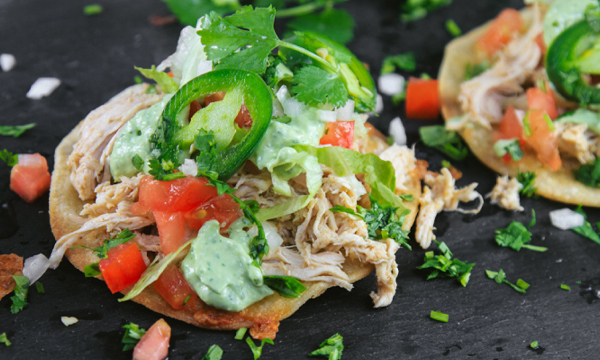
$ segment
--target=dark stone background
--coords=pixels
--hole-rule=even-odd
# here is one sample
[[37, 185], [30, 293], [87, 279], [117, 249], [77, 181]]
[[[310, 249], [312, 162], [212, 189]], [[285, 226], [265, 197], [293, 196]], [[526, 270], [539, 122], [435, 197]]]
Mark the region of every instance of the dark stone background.
[[[376, 288], [373, 275], [355, 284], [353, 292], [334, 287], [282, 323], [274, 346], [266, 345], [261, 359], [302, 359], [322, 341], [338, 331], [344, 336], [344, 359], [597, 359], [600, 348], [600, 302], [594, 294], [600, 283], [600, 246], [573, 233], [552, 228], [547, 213], [564, 205], [541, 199], [524, 199], [525, 212], [515, 214], [487, 204], [478, 216], [466, 216], [456, 213], [441, 213], [436, 222], [438, 239], [447, 242], [457, 258], [476, 263], [468, 288], [461, 288], [454, 279], [425, 281], [426, 273], [414, 269], [422, 263], [424, 250], [400, 250], [397, 256], [400, 271], [395, 301], [386, 309], [373, 309], [369, 293]], [[85, 1], [0, 0], [0, 53], [13, 53], [18, 65], [9, 73], [0, 73], [0, 125], [35, 122], [39, 125], [18, 139], [0, 137], [0, 147], [19, 153], [41, 152], [53, 167], [52, 153], [59, 142], [86, 114], [132, 83], [135, 65], [145, 67], [156, 64], [174, 51], [181, 26], [154, 27], [148, 23], [149, 16], [169, 14], [161, 0], [98, 0], [105, 10], [100, 16], [86, 17], [82, 12]], [[133, 302], [119, 303], [101, 282], [86, 278], [66, 261], [55, 271], [49, 271], [41, 280], [47, 292], [42, 296], [31, 290], [28, 308], [12, 316], [9, 296], [0, 302], [0, 333], [6, 332], [13, 345], [7, 348], [0, 344], [0, 359], [127, 359], [132, 353], [121, 351], [122, 325], [131, 321], [147, 328], [160, 316]], [[459, 0], [417, 22], [408, 25], [399, 22], [397, 1], [353, 0], [342, 5], [353, 13], [357, 22], [356, 39], [348, 46], [378, 74], [384, 55], [415, 50], [419, 63], [415, 76], [423, 72], [436, 76], [446, 43], [451, 40], [443, 21], [452, 17], [465, 32], [496, 15], [505, 6], [521, 7], [521, 1], [495, 0]], [[9, 168], [0, 163], [0, 253], [16, 253], [26, 258], [41, 252], [48, 256], [54, 243], [48, 220], [48, 195], [28, 205], [9, 190]], [[211, 344], [219, 344], [225, 351], [224, 359], [252, 359], [247, 343], [234, 340], [234, 332], [205, 331], [175, 320], [168, 320], [173, 330], [169, 359], [200, 359]], [[545, 254], [524, 250], [519, 253], [494, 245], [494, 230], [506, 226], [513, 219], [529, 223], [531, 207], [539, 214], [532, 243], [550, 248]], [[495, 176], [472, 157], [455, 165], [465, 173], [461, 186], [477, 180], [481, 194], [491, 191]], [[40, 76], [57, 76], [64, 83], [49, 97], [35, 102], [24, 97], [30, 86]], [[484, 269], [504, 269], [511, 281], [521, 277], [532, 285], [525, 296], [485, 278]], [[384, 132], [393, 116], [404, 116], [402, 107], [394, 108], [387, 97], [384, 114], [372, 121]], [[438, 169], [443, 156], [417, 143], [418, 155]], [[434, 121], [405, 121], [410, 144], [418, 140], [417, 127]], [[450, 314], [450, 323], [437, 323], [428, 317], [432, 309]], [[79, 323], [67, 328], [59, 320], [64, 315], [78, 317]], [[528, 344], [537, 339], [544, 350], [530, 351]], [[600, 219], [600, 212], [587, 209], [591, 221]], [[570, 293], [559, 289], [562, 282], [571, 286]]]

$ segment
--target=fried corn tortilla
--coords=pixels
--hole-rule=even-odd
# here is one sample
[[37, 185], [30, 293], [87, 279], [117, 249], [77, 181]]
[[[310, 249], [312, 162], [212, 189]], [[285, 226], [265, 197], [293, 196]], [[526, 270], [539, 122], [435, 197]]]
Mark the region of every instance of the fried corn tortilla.
[[[543, 165], [532, 151], [525, 149], [523, 158], [519, 161], [507, 164], [495, 154], [493, 147], [494, 141], [492, 130], [474, 123], [459, 132], [475, 156], [488, 167], [500, 174], [515, 177], [518, 172], [533, 172], [537, 175], [535, 181], [536, 193], [549, 199], [564, 203], [581, 204], [585, 206], [600, 207], [600, 189], [589, 187], [576, 180], [572, 171], [579, 166], [578, 162], [570, 158], [562, 157], [563, 165], [558, 171], [554, 172], [548, 167]], [[475, 46], [478, 39], [483, 35], [490, 25], [491, 21], [452, 41], [447, 45], [438, 78], [443, 117], [447, 120], [464, 115], [458, 99], [460, 92], [460, 87], [464, 80], [466, 65], [477, 63], [479, 59]], [[532, 23], [534, 14], [531, 7], [521, 11], [526, 26]]]
[[[151, 285], [133, 300], [156, 312], [205, 328], [224, 330], [238, 329], [242, 327], [250, 328], [251, 335], [255, 338], [273, 338], [278, 329], [279, 321], [289, 317], [311, 298], [316, 298], [333, 285], [325, 282], [304, 282], [308, 289], [297, 299], [284, 298], [275, 293], [237, 313], [224, 311], [205, 305], [199, 305], [195, 311], [183, 309], [179, 310], [173, 309]], [[86, 220], [79, 215], [85, 203], [80, 199], [70, 180], [71, 170], [67, 164], [67, 160], [79, 138], [78, 129], [81, 124], [68, 134], [58, 146], [55, 153], [55, 162], [50, 193], [50, 217], [52, 230], [56, 240], [79, 229]], [[92, 250], [80, 247], [67, 250], [66, 255], [70, 262], [78, 269], [83, 272], [85, 266], [99, 260]], [[373, 271], [373, 265], [359, 262], [353, 259], [346, 259], [343, 268], [352, 283], [365, 277]], [[78, 239], [77, 244], [97, 244], [100, 239], [107, 239], [110, 235], [103, 231], [96, 231], [87, 234]], [[412, 172], [410, 181], [407, 185], [408, 189], [401, 193], [414, 195], [415, 200], [419, 198], [421, 191], [420, 179]], [[403, 228], [409, 231], [417, 214], [418, 201], [406, 202], [406, 207], [412, 212], [407, 216]], [[372, 130], [368, 148], [380, 147], [386, 142]], [[128, 287], [123, 293], [128, 292]]]

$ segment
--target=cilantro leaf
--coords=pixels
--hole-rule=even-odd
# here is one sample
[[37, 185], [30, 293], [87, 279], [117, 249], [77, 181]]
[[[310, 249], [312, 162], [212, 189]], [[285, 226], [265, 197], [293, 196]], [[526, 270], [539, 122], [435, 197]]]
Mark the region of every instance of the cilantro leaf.
[[91, 16], [101, 14], [103, 11], [103, 9], [101, 5], [97, 4], [92, 4], [90, 5], [86, 5], [83, 10], [84, 14], [87, 16]]
[[571, 229], [576, 233], [587, 238], [596, 243], [600, 245], [600, 236], [593, 228], [589, 221], [587, 221], [587, 217], [580, 204], [574, 211], [584, 216], [585, 221], [584, 225]]
[[167, 73], [156, 70], [155, 65], [152, 65], [151, 69], [145, 69], [138, 67], [133, 67], [137, 70], [144, 76], [149, 79], [154, 80], [161, 88], [163, 92], [168, 93], [175, 93], [178, 89], [178, 87], [174, 80]]
[[504, 283], [512, 288], [516, 291], [525, 295], [527, 287], [531, 286], [521, 279], [518, 279], [517, 283], [518, 285], [512, 283], [506, 280], [506, 276], [503, 270], [501, 269], [497, 272], [489, 270], [485, 270], [487, 277], [496, 281], [496, 283], [500, 284]]
[[522, 159], [523, 155], [524, 155], [519, 142], [519, 138], [514, 138], [510, 139], [500, 139], [494, 143], [494, 150], [497, 157], [502, 157], [509, 154], [514, 161], [518, 161]]
[[406, 213], [398, 214], [400, 208], [389, 206], [382, 206], [370, 195], [371, 209], [366, 209], [357, 205], [357, 212], [349, 208], [337, 205], [329, 210], [333, 212], [344, 212], [358, 217], [365, 221], [370, 239], [377, 240], [382, 240], [390, 238], [412, 251], [411, 246], [407, 243], [408, 237], [408, 232], [402, 229], [405, 219]]
[[440, 278], [455, 277], [464, 288], [468, 284], [472, 269], [476, 263], [466, 263], [457, 259], [453, 259], [453, 254], [445, 243], [435, 240], [442, 255], [434, 255], [434, 251], [430, 251], [425, 254], [424, 263], [416, 269], [434, 269], [427, 278], [426, 280], [428, 280], [440, 277]]
[[16, 138], [20, 137], [24, 132], [36, 126], [35, 122], [30, 124], [17, 126], [0, 126], [0, 135], [5, 136], [12, 136]]
[[264, 284], [281, 295], [282, 297], [289, 298], [299, 298], [306, 288], [298, 279], [294, 277], [272, 275], [274, 276], [263, 276]]
[[101, 272], [99, 268], [99, 262], [95, 262], [97, 263], [92, 263], [85, 266], [84, 269], [84, 273], [85, 277], [93, 277], [97, 276], [101, 274]]
[[287, 27], [293, 30], [305, 32], [309, 31], [318, 33], [324, 35], [337, 42], [345, 44], [351, 41], [354, 36], [354, 32], [355, 22], [353, 18], [346, 10], [327, 9], [318, 14], [308, 14], [299, 16], [287, 23]]
[[255, 360], [259, 359], [262, 353], [263, 347], [265, 343], [270, 343], [268, 344], [274, 345], [273, 340], [268, 338], [263, 339], [261, 342], [260, 346], [257, 347], [253, 341], [250, 337], [246, 337], [246, 341], [250, 348], [253, 354]]
[[[520, 222], [513, 220], [507, 228], [496, 230], [495, 242], [502, 247], [509, 247], [516, 251], [520, 251], [521, 248], [525, 248], [533, 251], [544, 252], [549, 249], [545, 247], [530, 245], [532, 233]], [[529, 225], [529, 229], [535, 225], [535, 213], [532, 209], [532, 220]]]
[[427, 126], [419, 128], [419, 133], [424, 144], [427, 146], [435, 148], [448, 156], [454, 160], [460, 161], [467, 157], [469, 152], [468, 149], [458, 134], [454, 131], [446, 130], [445, 125], [437, 125], [435, 126]]
[[2, 343], [6, 345], [7, 347], [11, 345], [11, 343], [8, 339], [6, 333], [2, 333], [1, 335], [0, 333], [0, 343]]
[[223, 354], [223, 350], [217, 345], [213, 344], [208, 350], [207, 352], [201, 360], [221, 360]]
[[123, 351], [127, 351], [133, 349], [137, 344], [141, 338], [146, 332], [146, 330], [140, 327], [134, 323], [130, 323], [123, 326], [126, 330], [121, 342], [126, 345], [123, 347]]
[[43, 285], [41, 282], [38, 281], [34, 284], [36, 285], [36, 289], [38, 294], [44, 294], [45, 292]]
[[581, 165], [578, 169], [574, 171], [574, 175], [576, 180], [577, 180], [585, 185], [592, 187], [600, 187], [600, 159], [596, 158], [592, 164]]
[[413, 52], [409, 52], [407, 53], [387, 56], [383, 61], [381, 71], [381, 75], [394, 72], [397, 68], [401, 70], [410, 71], [414, 71], [416, 68], [416, 60]]
[[18, 155], [12, 153], [5, 149], [3, 149], [0, 153], [0, 159], [4, 161], [7, 165], [11, 167], [14, 166], [18, 163]]
[[27, 298], [30, 282], [28, 278], [24, 276], [20, 275], [13, 275], [12, 277], [16, 284], [14, 291], [15, 295], [11, 297], [12, 302], [11, 309], [11, 313], [15, 314], [22, 310], [26, 306], [28, 305]]
[[436, 9], [443, 6], [449, 5], [453, 0], [420, 0], [414, 1], [407, 1], [402, 5], [401, 10], [401, 20], [404, 22], [408, 22], [417, 20], [422, 18], [426, 16], [428, 12]]
[[538, 196], [535, 193], [538, 189], [534, 186], [536, 175], [534, 172], [523, 172], [525, 173], [517, 172], [517, 179], [523, 186], [519, 193], [525, 196], [530, 197], [534, 197]]
[[238, 329], [235, 336], [235, 340], [242, 340], [246, 333], [248, 329], [246, 328], [242, 328]]
[[108, 238], [110, 239], [105, 239], [102, 246], [95, 248], [91, 248], [81, 245], [76, 247], [81, 247], [89, 249], [93, 251], [100, 259], [104, 259], [108, 258], [108, 252], [109, 250], [134, 238], [136, 235], [131, 232], [127, 227], [114, 237]]
[[344, 347], [343, 344], [343, 338], [338, 332], [320, 344], [319, 349], [316, 350], [310, 353], [309, 356], [328, 356], [329, 360], [341, 360]]
[[346, 103], [348, 99], [348, 92], [343, 82], [338, 74], [333, 74], [315, 66], [307, 66], [300, 69], [294, 76], [294, 85], [291, 90], [297, 95], [298, 100], [310, 105], [329, 103], [336, 107], [343, 107]]
[[470, 63], [470, 62], [466, 64], [465, 69], [464, 80], [467, 81], [477, 76], [486, 71], [490, 68], [490, 63], [486, 60], [482, 61], [482, 62], [474, 64]]
[[192, 26], [195, 26], [200, 17], [213, 11], [220, 15], [223, 15], [234, 11], [240, 7], [238, 0], [163, 0], [171, 12], [178, 18], [181, 23]]
[[144, 160], [137, 154], [133, 157], [132, 158], [132, 164], [135, 168], [136, 170], [141, 172], [143, 168], [144, 164]]

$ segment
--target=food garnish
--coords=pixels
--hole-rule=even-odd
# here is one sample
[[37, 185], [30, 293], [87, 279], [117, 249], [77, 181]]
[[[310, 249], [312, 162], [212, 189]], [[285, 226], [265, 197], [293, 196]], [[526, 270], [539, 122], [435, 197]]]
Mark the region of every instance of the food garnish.
[[382, 65], [380, 74], [382, 75], [395, 72], [397, 69], [407, 71], [414, 71], [416, 68], [416, 61], [415, 56], [413, 52], [401, 53], [403, 54], [390, 55], [384, 58]]
[[61, 322], [67, 327], [75, 324], [79, 321], [76, 317], [66, 316], [61, 316]]
[[562, 290], [569, 291], [571, 290], [570, 286], [569, 286], [565, 284], [561, 284], [560, 287]]
[[449, 315], [438, 311], [431, 311], [430, 316], [431, 319], [441, 322], [447, 323], [449, 320]]
[[20, 275], [13, 275], [12, 277], [16, 284], [14, 291], [15, 295], [11, 297], [12, 302], [11, 309], [11, 313], [15, 314], [19, 312], [28, 305], [27, 298], [30, 283], [28, 278], [24, 276]]
[[535, 216], [535, 212], [532, 208], [532, 220], [526, 228], [523, 223], [513, 220], [507, 228], [496, 230], [495, 240], [497, 244], [503, 247], [509, 247], [516, 251], [520, 251], [521, 248], [525, 248], [533, 251], [544, 252], [548, 250], [548, 248], [539, 246], [530, 245], [532, 235], [529, 229], [535, 225], [536, 220]]
[[417, 267], [417, 269], [433, 269], [426, 280], [428, 280], [436, 278], [455, 277], [460, 284], [465, 288], [468, 283], [471, 275], [471, 271], [475, 263], [466, 263], [457, 259], [453, 258], [453, 254], [445, 243], [435, 240], [436, 243], [442, 255], [434, 255], [433, 251], [426, 252], [423, 264]]
[[127, 351], [133, 349], [145, 333], [146, 333], [146, 329], [140, 328], [137, 324], [129, 322], [131, 323], [121, 326], [126, 329], [125, 333], [121, 341], [124, 344], [123, 351]]
[[100, 14], [103, 12], [103, 8], [101, 5], [97, 4], [89, 4], [91, 5], [86, 5], [83, 10], [84, 14], [87, 16], [91, 16]]
[[212, 345], [211, 345], [207, 352], [201, 360], [221, 360], [223, 352], [223, 351], [218, 345], [214, 344]]
[[469, 153], [468, 149], [460, 137], [456, 132], [447, 130], [443, 125], [436, 125], [434, 126], [425, 126], [419, 128], [419, 133], [422, 140], [425, 145], [435, 148], [448, 156], [453, 160], [460, 161], [467, 157]]
[[4, 345], [7, 346], [7, 347], [11, 345], [11, 342], [9, 341], [7, 336], [6, 333], [2, 333], [1, 335], [0, 333], [0, 343], [6, 344]]
[[0, 126], [0, 135], [5, 136], [12, 136], [16, 138], [20, 137], [24, 132], [36, 126], [35, 122], [29, 124], [25, 125], [9, 126], [5, 126], [7, 125]]
[[309, 356], [328, 356], [328, 360], [341, 360], [344, 347], [343, 344], [343, 338], [338, 332], [320, 344], [319, 349], [316, 350], [310, 353]]
[[585, 222], [582, 226], [576, 227], [572, 229], [575, 233], [587, 238], [596, 243], [600, 245], [600, 236], [594, 229], [589, 221], [587, 221], [587, 217], [580, 204], [574, 211], [584, 216]]
[[500, 284], [504, 283], [512, 288], [516, 291], [520, 293], [525, 294], [527, 289], [530, 285], [521, 279], [518, 279], [517, 284], [514, 284], [506, 280], [506, 276], [503, 270], [501, 268], [498, 272], [487, 270], [485, 271], [488, 278], [493, 279], [496, 283]]

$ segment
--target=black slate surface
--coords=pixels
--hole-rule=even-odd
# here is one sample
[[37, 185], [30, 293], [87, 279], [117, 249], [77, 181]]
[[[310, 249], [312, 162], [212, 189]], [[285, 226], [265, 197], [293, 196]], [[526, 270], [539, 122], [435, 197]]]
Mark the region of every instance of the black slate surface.
[[[573, 233], [552, 228], [547, 212], [565, 206], [543, 199], [524, 199], [525, 212], [515, 214], [487, 204], [477, 217], [443, 212], [436, 221], [438, 238], [448, 244], [458, 259], [476, 263], [468, 288], [461, 288], [454, 279], [425, 281], [426, 273], [414, 269], [422, 263], [424, 250], [400, 250], [397, 257], [399, 267], [398, 290], [393, 303], [386, 309], [373, 309], [368, 294], [376, 288], [374, 275], [356, 283], [352, 293], [335, 287], [303, 307], [281, 324], [274, 346], [266, 345], [261, 359], [302, 359], [322, 341], [338, 331], [344, 336], [344, 359], [597, 359], [600, 348], [600, 302], [595, 292], [600, 288], [600, 246]], [[34, 123], [39, 125], [18, 139], [0, 137], [0, 147], [19, 153], [41, 152], [53, 167], [52, 153], [61, 139], [90, 111], [133, 82], [134, 65], [146, 67], [158, 63], [175, 50], [180, 25], [150, 26], [148, 16], [169, 14], [160, 0], [99, 0], [105, 13], [89, 18], [81, 13], [86, 1], [0, 0], [0, 53], [13, 53], [18, 63], [13, 71], [0, 74], [0, 125]], [[121, 351], [122, 325], [131, 321], [147, 328], [160, 316], [134, 303], [118, 303], [102, 282], [86, 278], [66, 261], [55, 271], [49, 271], [41, 280], [47, 292], [42, 295], [30, 291], [30, 307], [12, 316], [8, 297], [0, 301], [0, 333], [6, 332], [13, 345], [8, 348], [0, 344], [0, 359], [127, 359], [132, 353]], [[399, 22], [396, 1], [353, 0], [343, 5], [357, 18], [356, 39], [348, 46], [377, 73], [384, 55], [415, 50], [419, 64], [415, 76], [423, 72], [436, 75], [445, 45], [451, 38], [442, 24], [451, 17], [466, 31], [495, 16], [504, 6], [522, 7], [521, 1], [459, 0], [420, 21], [406, 25]], [[0, 164], [0, 253], [16, 253], [26, 258], [40, 252], [49, 255], [54, 242], [49, 226], [47, 195], [28, 205], [8, 189], [9, 167]], [[210, 331], [167, 319], [173, 329], [169, 359], [200, 359], [211, 344], [219, 344], [225, 351], [224, 359], [252, 359], [247, 344], [233, 339], [234, 333]], [[513, 218], [527, 224], [533, 207], [538, 215], [533, 244], [549, 247], [549, 252], [514, 251], [494, 245], [494, 229], [507, 226]], [[457, 165], [465, 174], [460, 186], [477, 180], [481, 194], [491, 191], [495, 176], [471, 156]], [[30, 86], [40, 76], [56, 76], [64, 83], [49, 97], [35, 102], [24, 97]], [[532, 285], [525, 296], [485, 278], [484, 269], [504, 269], [511, 281], [521, 277]], [[394, 108], [387, 97], [385, 112], [373, 121], [384, 132], [393, 116], [404, 116], [402, 108]], [[417, 143], [418, 154], [437, 169], [443, 156]], [[418, 140], [417, 127], [436, 122], [404, 120], [411, 144]], [[428, 319], [431, 309], [450, 314], [450, 321], [444, 324]], [[67, 328], [59, 320], [62, 315], [79, 317], [78, 324]], [[587, 209], [591, 222], [600, 219], [600, 211]], [[528, 344], [536, 339], [542, 346], [538, 351], [529, 350]], [[561, 282], [571, 286], [571, 292], [560, 290]]]

